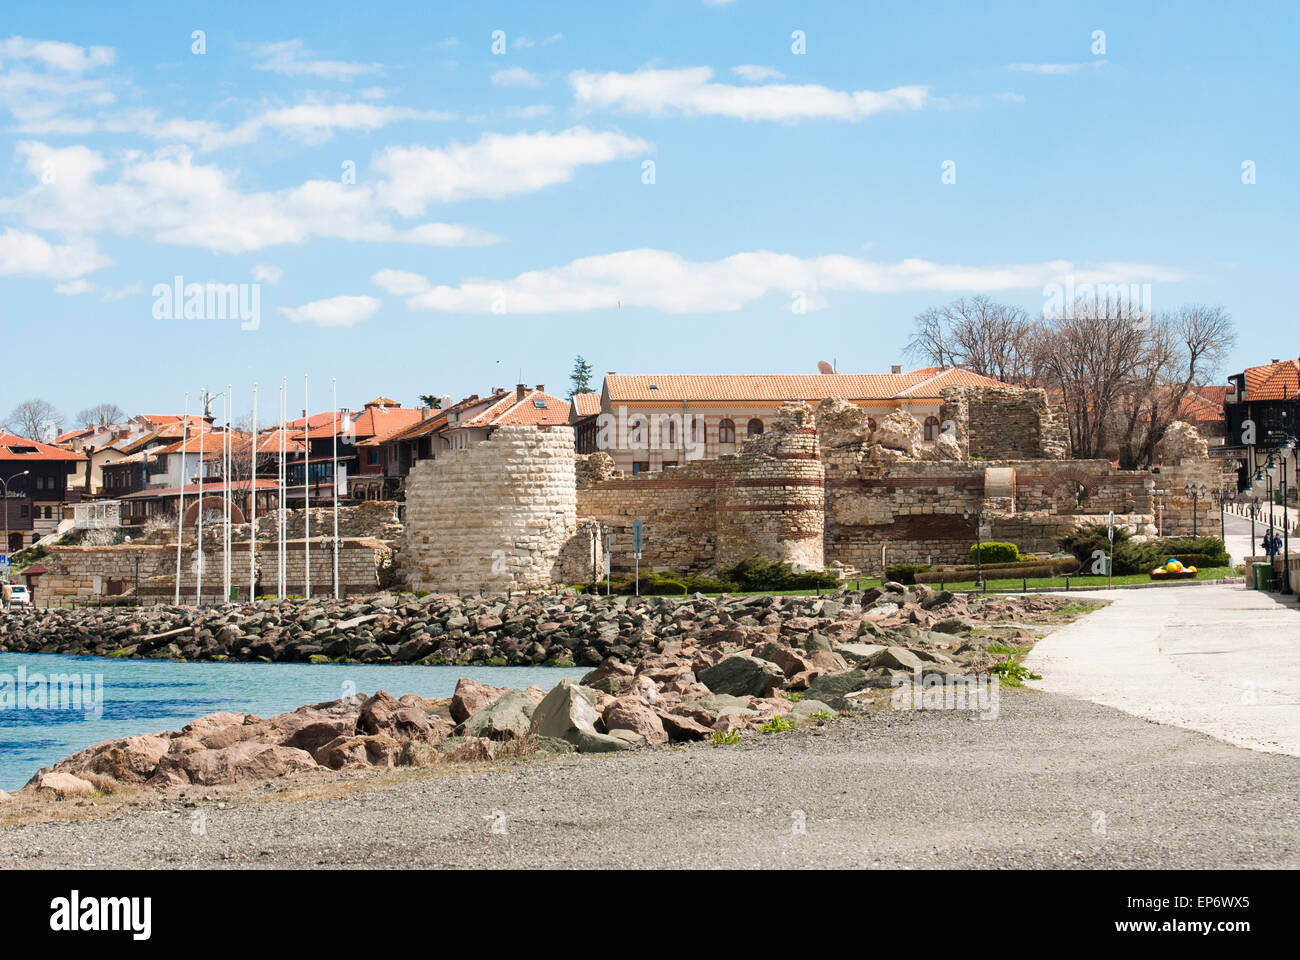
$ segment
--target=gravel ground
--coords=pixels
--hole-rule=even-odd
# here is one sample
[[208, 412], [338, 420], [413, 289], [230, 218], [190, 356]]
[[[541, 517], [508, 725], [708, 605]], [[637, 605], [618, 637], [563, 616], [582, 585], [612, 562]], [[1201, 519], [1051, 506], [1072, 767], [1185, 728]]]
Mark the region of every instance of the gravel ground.
[[[565, 756], [482, 769], [431, 768], [347, 783], [317, 783], [295, 800], [275, 786], [250, 795], [216, 789], [189, 793], [197, 808], [167, 796], [92, 811], [61, 804], [67, 811], [97, 814], [97, 819], [0, 827], [0, 867], [336, 867], [499, 868], [1044, 867], [1221, 868], [1300, 867], [1300, 759], [1233, 747], [1201, 734], [1145, 721], [1104, 706], [1039, 691], [1004, 691], [998, 719], [981, 721], [956, 712], [884, 713], [841, 719], [822, 728], [754, 736], [734, 746], [697, 745], [596, 756]], [[805, 831], [797, 833], [798, 810], [804, 813]], [[207, 833], [196, 832], [201, 812]]]

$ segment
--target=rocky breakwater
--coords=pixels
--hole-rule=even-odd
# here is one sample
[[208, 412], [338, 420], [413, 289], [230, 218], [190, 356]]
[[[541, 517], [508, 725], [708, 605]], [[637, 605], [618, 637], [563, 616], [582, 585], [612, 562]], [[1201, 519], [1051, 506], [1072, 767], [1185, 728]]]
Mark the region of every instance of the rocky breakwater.
[[[22, 792], [58, 798], [116, 791], [123, 785], [157, 788], [218, 785], [297, 775], [465, 760], [491, 760], [546, 751], [600, 753], [708, 739], [735, 731], [778, 731], [800, 723], [824, 723], [841, 713], [862, 710], [875, 691], [887, 690], [904, 677], [981, 672], [999, 660], [988, 648], [1007, 639], [1006, 633], [982, 629], [992, 624], [1059, 618], [1066, 599], [1047, 596], [970, 599], [922, 586], [887, 584], [885, 588], [835, 599], [757, 597], [679, 600], [659, 628], [668, 635], [623, 646], [626, 653], [641, 653], [634, 661], [611, 654], [579, 682], [565, 680], [552, 689], [495, 687], [462, 678], [451, 698], [393, 697], [383, 691], [307, 706], [269, 719], [223, 712], [198, 719], [179, 731], [141, 735], [97, 744], [37, 773]], [[630, 617], [639, 603], [609, 605]], [[571, 596], [563, 603], [571, 614], [584, 605]], [[1032, 642], [1033, 633], [1017, 625], [1011, 628]], [[662, 601], [643, 601], [646, 610], [658, 610]]]
[[[718, 645], [715, 636], [741, 644], [762, 635], [761, 643], [788, 638], [795, 647], [813, 643], [813, 652], [829, 650], [829, 644], [868, 635], [876, 641], [898, 626], [902, 641], [918, 641], [945, 612], [960, 616], [968, 612], [966, 599], [945, 594], [941, 604], [924, 588], [891, 587], [862, 593], [843, 589], [828, 597], [596, 597], [571, 591], [542, 597], [459, 597], [443, 595], [379, 594], [359, 602], [328, 599], [265, 601], [209, 607], [82, 608], [75, 610], [19, 610], [0, 622], [0, 651], [208, 661], [349, 662], [439, 665], [599, 665], [610, 657], [629, 664], [663, 652], [666, 643]], [[1053, 603], [1051, 597], [1014, 601]]]

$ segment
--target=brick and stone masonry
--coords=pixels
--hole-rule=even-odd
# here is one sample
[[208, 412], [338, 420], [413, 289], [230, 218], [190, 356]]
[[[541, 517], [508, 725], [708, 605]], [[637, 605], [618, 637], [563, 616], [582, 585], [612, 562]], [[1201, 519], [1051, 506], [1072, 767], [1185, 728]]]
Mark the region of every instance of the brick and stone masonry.
[[560, 553], [577, 531], [574, 437], [572, 427], [512, 425], [498, 428], [488, 440], [415, 464], [407, 479], [406, 527], [398, 557], [399, 574], [411, 589], [438, 592], [484, 591], [496, 593], [545, 588], [562, 578], [559, 571]]

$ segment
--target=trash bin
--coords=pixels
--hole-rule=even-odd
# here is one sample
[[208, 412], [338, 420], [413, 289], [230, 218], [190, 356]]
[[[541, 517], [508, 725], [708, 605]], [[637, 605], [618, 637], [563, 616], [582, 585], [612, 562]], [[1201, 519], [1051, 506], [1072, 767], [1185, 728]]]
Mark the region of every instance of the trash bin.
[[1258, 590], [1268, 590], [1272, 574], [1272, 564], [1265, 562], [1256, 562], [1252, 564], [1253, 577], [1252, 580], [1252, 588]]

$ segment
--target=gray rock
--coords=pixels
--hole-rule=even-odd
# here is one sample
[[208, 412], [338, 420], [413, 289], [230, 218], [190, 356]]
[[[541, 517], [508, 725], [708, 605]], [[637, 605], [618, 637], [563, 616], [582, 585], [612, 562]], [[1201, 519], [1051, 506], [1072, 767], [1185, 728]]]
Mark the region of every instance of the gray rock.
[[834, 673], [824, 674], [814, 679], [809, 685], [804, 699], [830, 703], [848, 693], [865, 688], [870, 678], [867, 672], [861, 669], [852, 669]]
[[922, 669], [923, 661], [914, 653], [906, 648], [895, 646], [890, 646], [875, 656], [870, 662], [870, 666], [874, 668], [887, 668], [911, 671]]
[[784, 682], [785, 673], [777, 664], [748, 655], [735, 655], [697, 673], [698, 679], [714, 693], [736, 696], [767, 696]]
[[553, 737], [573, 744], [579, 752], [605, 752], [626, 749], [630, 746], [627, 742], [597, 731], [599, 716], [595, 705], [598, 700], [597, 692], [570, 679], [563, 679], [536, 707], [531, 718], [530, 733], [540, 737]]
[[536, 707], [531, 697], [521, 690], [511, 690], [481, 709], [467, 719], [457, 733], [469, 737], [485, 737], [495, 740], [515, 739], [524, 737], [528, 734]]
[[886, 649], [883, 644], [856, 643], [849, 643], [840, 645], [834, 649], [848, 660], [853, 662], [868, 661]]
[[968, 636], [972, 631], [974, 627], [970, 622], [960, 617], [954, 616], [941, 619], [930, 628], [934, 632], [952, 635]]
[[790, 715], [797, 721], [806, 722], [812, 714], [824, 712], [834, 716], [838, 713], [826, 703], [805, 697], [804, 699], [795, 704]]

